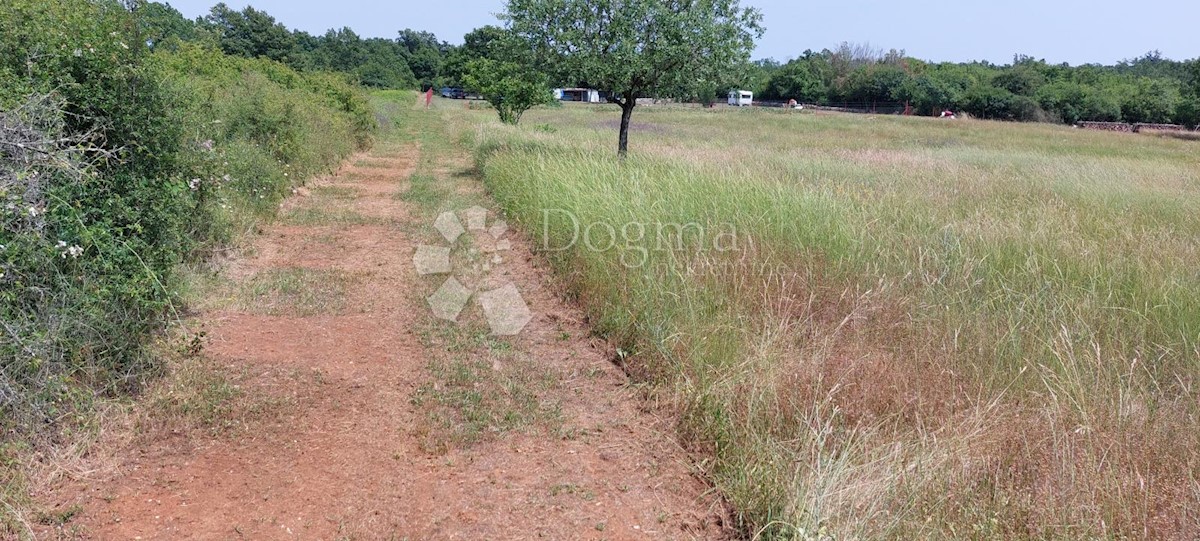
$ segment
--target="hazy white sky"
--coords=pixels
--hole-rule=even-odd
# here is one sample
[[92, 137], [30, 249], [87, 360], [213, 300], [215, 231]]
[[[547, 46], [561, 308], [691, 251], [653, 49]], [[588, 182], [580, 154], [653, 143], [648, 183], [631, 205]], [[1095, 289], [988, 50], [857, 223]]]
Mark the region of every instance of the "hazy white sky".
[[[1195, 0], [1013, 0], [982, 2], [943, 0], [845, 0], [838, 2], [800, 2], [784, 0], [743, 0], [742, 4], [762, 9], [766, 34], [759, 42], [755, 58], [773, 57], [782, 60], [812, 49], [831, 48], [842, 41], [868, 42], [875, 47], [905, 49], [910, 56], [937, 61], [987, 60], [1007, 64], [1017, 52], [1056, 63], [1111, 63], [1158, 49], [1167, 57], [1180, 60], [1200, 57], [1200, 3]], [[393, 37], [400, 28], [431, 31], [443, 40], [458, 44], [466, 32], [481, 25], [498, 23], [494, 15], [503, 9], [504, 0], [379, 1], [361, 0], [229, 0], [225, 2], [238, 10], [248, 4], [267, 11], [289, 27], [317, 33], [347, 25], [364, 37]], [[191, 19], [206, 13], [216, 0], [176, 0], [169, 2]]]

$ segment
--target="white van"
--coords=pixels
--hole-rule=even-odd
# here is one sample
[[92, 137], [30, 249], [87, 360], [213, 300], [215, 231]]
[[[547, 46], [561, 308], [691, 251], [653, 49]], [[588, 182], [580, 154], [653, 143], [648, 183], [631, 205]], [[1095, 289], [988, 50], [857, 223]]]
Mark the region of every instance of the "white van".
[[729, 92], [728, 97], [728, 105], [741, 107], [744, 106], [753, 106], [753, 92], [742, 90], [734, 90]]

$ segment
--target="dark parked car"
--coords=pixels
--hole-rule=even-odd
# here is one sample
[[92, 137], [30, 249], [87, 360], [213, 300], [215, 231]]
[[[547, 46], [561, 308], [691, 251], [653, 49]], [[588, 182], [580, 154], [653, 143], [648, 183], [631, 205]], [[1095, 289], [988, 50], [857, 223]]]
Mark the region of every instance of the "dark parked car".
[[440, 91], [440, 95], [445, 98], [456, 99], [462, 99], [466, 97], [464, 90], [462, 88], [454, 87], [443, 87]]

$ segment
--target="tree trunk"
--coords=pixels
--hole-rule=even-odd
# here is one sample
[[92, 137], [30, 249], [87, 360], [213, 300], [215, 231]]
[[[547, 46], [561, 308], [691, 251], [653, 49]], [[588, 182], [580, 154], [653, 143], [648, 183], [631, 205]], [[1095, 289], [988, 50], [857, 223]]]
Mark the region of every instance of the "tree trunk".
[[628, 150], [628, 134], [631, 118], [636, 102], [636, 98], [627, 96], [625, 100], [621, 105], [622, 109], [622, 114], [619, 135], [618, 157], [624, 158], [627, 154]]

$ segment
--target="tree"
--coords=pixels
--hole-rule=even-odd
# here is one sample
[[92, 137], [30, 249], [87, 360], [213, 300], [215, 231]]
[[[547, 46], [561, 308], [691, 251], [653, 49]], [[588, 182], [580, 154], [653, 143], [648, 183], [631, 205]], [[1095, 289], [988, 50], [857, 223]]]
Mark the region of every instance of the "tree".
[[1005, 89], [987, 85], [978, 85], [968, 90], [964, 97], [964, 106], [967, 112], [977, 117], [987, 119], [1012, 120], [1016, 117], [1013, 113], [1017, 96]]
[[487, 58], [478, 58], [467, 63], [464, 81], [468, 87], [482, 95], [497, 111], [502, 122], [513, 125], [518, 124], [523, 113], [532, 107], [553, 101], [546, 77], [517, 62], [498, 60]]
[[1061, 118], [1066, 124], [1073, 124], [1084, 119], [1084, 114], [1083, 106], [1091, 90], [1083, 85], [1071, 82], [1056, 82], [1039, 88], [1036, 97], [1039, 104], [1044, 110]]
[[467, 65], [470, 61], [481, 58], [497, 59], [499, 45], [507, 37], [511, 37], [505, 29], [496, 26], [488, 25], [471, 31], [464, 36], [464, 44], [449, 50], [443, 63], [442, 76], [445, 83], [451, 86], [463, 86]]
[[1039, 88], [1045, 84], [1045, 78], [1037, 69], [1026, 63], [1008, 69], [996, 75], [992, 82], [993, 86], [1006, 90], [1018, 96], [1034, 96]]
[[909, 78], [902, 69], [893, 65], [883, 64], [861, 66], [854, 70], [848, 77], [840, 89], [844, 101], [857, 103], [865, 106], [873, 103], [894, 101], [900, 88]]
[[185, 41], [195, 39], [195, 23], [182, 15], [179, 11], [168, 4], [140, 0], [132, 4], [132, 9], [148, 45], [155, 47], [167, 40], [174, 38]]
[[908, 103], [915, 109], [918, 114], [935, 115], [947, 109], [957, 110], [961, 102], [961, 92], [953, 85], [933, 75], [923, 75], [907, 79], [896, 89], [895, 97]]
[[1200, 57], [1187, 63], [1187, 65], [1184, 71], [1188, 85], [1192, 93], [1195, 97], [1200, 98]]
[[768, 91], [770, 81], [774, 75], [783, 65], [772, 58], [767, 58], [755, 61], [751, 64], [747, 78], [747, 88], [753, 91], [757, 95], [765, 95]]
[[752, 8], [741, 8], [737, 0], [509, 0], [504, 18], [518, 37], [524, 40], [541, 65], [548, 66], [559, 81], [583, 82], [611, 92], [610, 101], [620, 105], [622, 112], [619, 135], [618, 155], [627, 155], [629, 126], [637, 98], [647, 96], [668, 96], [688, 91], [698, 92], [706, 85], [720, 83], [725, 75], [748, 63], [755, 39], [762, 35], [761, 12]]
[[297, 49], [297, 43], [294, 35], [284, 26], [267, 13], [248, 6], [240, 12], [233, 10], [224, 3], [217, 3], [203, 20], [205, 25], [219, 33], [219, 40], [222, 50], [227, 54], [249, 58], [264, 57], [290, 64]]
[[398, 33], [397, 43], [402, 47], [406, 54], [408, 66], [419, 82], [422, 88], [436, 87], [441, 73], [443, 58], [448, 47], [445, 43], [439, 41], [433, 33], [405, 29]]
[[832, 71], [825, 57], [813, 53], [789, 62], [774, 72], [767, 84], [764, 94], [765, 98], [786, 99], [795, 99], [801, 102], [810, 103], [824, 102], [828, 94], [826, 76], [832, 76]]
[[1121, 104], [1122, 116], [1126, 122], [1163, 123], [1170, 122], [1175, 113], [1176, 107], [1180, 99], [1178, 84], [1173, 81], [1140, 77], [1132, 85], [1128, 86]]

